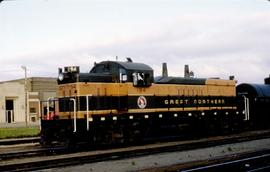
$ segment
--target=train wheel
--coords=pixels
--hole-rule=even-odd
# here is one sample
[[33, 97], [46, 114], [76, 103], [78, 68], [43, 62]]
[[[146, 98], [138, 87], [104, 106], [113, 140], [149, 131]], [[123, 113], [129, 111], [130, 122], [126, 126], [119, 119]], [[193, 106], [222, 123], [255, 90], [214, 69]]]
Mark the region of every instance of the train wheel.
[[125, 133], [125, 142], [129, 144], [132, 143], [130, 144], [136, 143], [140, 143], [142, 140], [142, 133], [140, 129], [140, 125], [139, 122], [133, 122], [132, 125], [131, 123]]
[[52, 141], [50, 140], [52, 140], [51, 136], [50, 136], [48, 131], [43, 129], [42, 128], [40, 135], [40, 144], [44, 147], [51, 147], [52, 145]]
[[64, 128], [66, 129], [61, 129], [56, 135], [56, 137], [58, 142], [57, 144], [64, 147], [68, 148], [71, 147], [75, 147], [76, 143], [75, 142], [76, 138], [75, 140], [75, 136], [74, 134], [70, 128]]

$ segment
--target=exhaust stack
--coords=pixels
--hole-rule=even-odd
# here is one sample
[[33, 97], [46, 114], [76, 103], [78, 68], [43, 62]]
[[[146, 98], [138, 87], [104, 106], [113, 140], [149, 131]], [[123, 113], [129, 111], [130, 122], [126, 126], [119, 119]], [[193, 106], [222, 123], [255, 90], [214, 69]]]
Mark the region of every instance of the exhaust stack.
[[164, 77], [168, 77], [167, 63], [163, 63], [162, 66], [162, 76]]
[[189, 71], [189, 65], [185, 65], [184, 70], [184, 77], [187, 78], [193, 78], [194, 76], [194, 72], [193, 71]]
[[185, 65], [184, 68], [184, 76], [185, 78], [189, 78], [190, 77], [189, 73], [190, 74], [189, 70], [189, 66], [187, 65]]

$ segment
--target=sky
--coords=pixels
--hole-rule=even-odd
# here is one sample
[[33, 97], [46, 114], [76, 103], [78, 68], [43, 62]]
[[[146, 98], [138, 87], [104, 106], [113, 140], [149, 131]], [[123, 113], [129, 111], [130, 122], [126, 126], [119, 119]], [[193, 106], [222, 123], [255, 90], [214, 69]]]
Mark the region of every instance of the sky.
[[116, 60], [116, 55], [119, 61], [125, 61], [128, 56], [134, 61], [147, 64], [153, 68], [155, 76], [161, 75], [161, 66], [163, 62], [167, 63], [169, 76], [183, 76], [185, 63], [189, 65], [190, 69], [195, 73], [195, 77], [203, 78], [216, 77], [227, 79], [230, 75], [234, 75], [238, 83], [248, 82], [255, 83], [263, 83], [263, 79], [270, 75], [270, 2], [266, 0], [6, 0], [0, 3], [0, 81], [16, 79], [25, 77], [22, 65], [27, 67], [27, 76], [32, 77], [57, 77], [58, 68], [66, 66], [80, 66], [82, 72], [89, 72], [95, 62], [100, 62], [106, 60]]

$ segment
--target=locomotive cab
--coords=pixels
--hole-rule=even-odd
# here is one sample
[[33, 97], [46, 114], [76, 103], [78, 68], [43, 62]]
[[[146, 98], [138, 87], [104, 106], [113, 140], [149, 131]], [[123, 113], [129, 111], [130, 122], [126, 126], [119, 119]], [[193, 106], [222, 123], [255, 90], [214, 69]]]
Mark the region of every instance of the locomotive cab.
[[133, 86], [138, 87], [151, 86], [154, 80], [153, 73], [153, 69], [147, 65], [140, 63], [126, 62], [110, 61], [107, 61], [96, 64], [90, 72], [92, 74], [102, 73], [104, 74], [106, 73], [112, 76], [112, 82], [120, 83], [131, 82], [133, 83]]
[[133, 83], [133, 86], [138, 87], [146, 87], [151, 86], [154, 81], [153, 73], [153, 69], [147, 65], [140, 63], [127, 62], [109, 61], [105, 61], [100, 63], [94, 65], [94, 66], [89, 73], [80, 73], [80, 70], [78, 66], [72, 66], [64, 68], [64, 73], [61, 68], [59, 71], [58, 84], [62, 84], [78, 82], [96, 82], [117, 83], [122, 83], [129, 82]]

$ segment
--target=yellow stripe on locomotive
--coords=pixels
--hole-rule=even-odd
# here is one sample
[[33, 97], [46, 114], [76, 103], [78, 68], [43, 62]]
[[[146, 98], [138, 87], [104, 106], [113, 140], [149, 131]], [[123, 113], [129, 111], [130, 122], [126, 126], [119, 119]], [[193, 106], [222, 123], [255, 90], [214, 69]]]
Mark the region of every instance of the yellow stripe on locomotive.
[[233, 99], [236, 95], [235, 84], [237, 83], [233, 80], [209, 79], [183, 78], [163, 76], [154, 78], [152, 68], [147, 65], [140, 63], [110, 61], [107, 61], [96, 64], [90, 73], [80, 73], [79, 67], [65, 68], [65, 72], [59, 71], [58, 90], [59, 106], [59, 110], [58, 114], [60, 119], [68, 119], [73, 118], [73, 110], [70, 102], [70, 98], [76, 98], [76, 115], [78, 119], [82, 118], [86, 118], [87, 109], [86, 100], [88, 97], [88, 113], [92, 116], [98, 116], [132, 114], [136, 115], [140, 114], [172, 112], [208, 111], [216, 109], [236, 109]]

